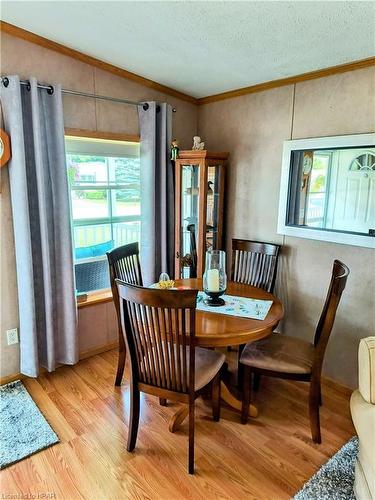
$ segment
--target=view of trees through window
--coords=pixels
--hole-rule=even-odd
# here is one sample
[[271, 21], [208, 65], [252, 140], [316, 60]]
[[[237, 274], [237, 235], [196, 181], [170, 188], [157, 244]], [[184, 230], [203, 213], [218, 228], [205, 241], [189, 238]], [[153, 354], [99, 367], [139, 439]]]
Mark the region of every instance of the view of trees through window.
[[306, 219], [307, 224], [312, 227], [322, 227], [324, 223], [325, 213], [328, 173], [330, 158], [330, 154], [314, 154], [310, 178]]
[[[76, 268], [76, 282], [83, 281], [77, 278], [77, 265], [87, 263], [86, 270], [93, 274], [93, 261], [102, 261], [106, 252], [118, 246], [140, 240], [140, 218], [141, 214], [140, 193], [140, 161], [138, 156], [125, 157], [98, 156], [67, 153], [66, 159], [71, 198], [71, 210]], [[96, 282], [91, 285], [87, 283], [77, 283], [77, 288], [81, 291], [102, 288], [108, 284], [108, 273], [105, 260], [102, 265], [98, 264], [106, 276], [101, 276], [99, 285], [93, 277], [86, 276], [89, 282], [91, 278]]]

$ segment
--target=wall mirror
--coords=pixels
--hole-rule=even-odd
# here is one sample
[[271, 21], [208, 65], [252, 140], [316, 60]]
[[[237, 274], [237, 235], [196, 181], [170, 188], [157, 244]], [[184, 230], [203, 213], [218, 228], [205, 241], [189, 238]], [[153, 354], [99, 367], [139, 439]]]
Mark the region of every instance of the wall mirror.
[[279, 209], [278, 232], [282, 234], [346, 244], [375, 248], [375, 134], [356, 135], [294, 140], [285, 142], [284, 147]]

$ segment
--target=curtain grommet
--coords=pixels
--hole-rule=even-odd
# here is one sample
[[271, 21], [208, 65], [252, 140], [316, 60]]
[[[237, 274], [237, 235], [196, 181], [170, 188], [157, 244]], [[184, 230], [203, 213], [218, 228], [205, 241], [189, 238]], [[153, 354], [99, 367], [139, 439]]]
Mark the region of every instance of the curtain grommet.
[[52, 85], [47, 89], [47, 93], [50, 95], [52, 95], [54, 92], [54, 88]]
[[10, 83], [8, 78], [7, 77], [3, 77], [5, 78], [2, 78], [2, 83], [6, 89], [9, 85], [9, 83]]
[[31, 90], [31, 86], [29, 81], [26, 86], [27, 91], [30, 91]]
[[149, 104], [148, 103], [144, 103], [142, 107], [143, 109], [143, 110], [147, 111], [149, 108]]

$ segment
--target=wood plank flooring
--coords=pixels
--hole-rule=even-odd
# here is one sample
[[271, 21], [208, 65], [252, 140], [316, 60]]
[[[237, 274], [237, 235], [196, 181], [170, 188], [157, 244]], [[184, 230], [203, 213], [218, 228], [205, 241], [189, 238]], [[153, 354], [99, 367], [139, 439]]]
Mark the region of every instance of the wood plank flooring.
[[157, 398], [142, 395], [141, 400], [141, 419], [136, 450], [132, 453], [126, 452], [129, 399], [127, 380], [120, 389], [113, 387], [118, 353], [113, 350], [82, 361], [74, 367], [62, 367], [52, 374], [45, 374], [36, 379], [25, 379], [24, 384], [60, 438], [61, 442], [6, 469], [1, 473], [1, 498], [55, 498], [59, 500], [159, 499], [258, 499], [277, 500], [290, 498], [323, 463], [355, 433], [350, 419], [348, 394], [324, 385], [321, 415], [323, 444], [317, 445], [311, 442], [307, 406], [307, 384], [263, 378], [256, 400], [260, 416], [245, 426], [240, 423], [239, 415], [223, 404], [221, 420], [217, 423], [212, 421], [209, 403], [199, 399], [196, 406], [196, 472], [194, 476], [187, 475], [187, 423], [175, 435], [168, 432], [168, 421], [179, 405], [169, 403], [168, 407], [159, 406]]

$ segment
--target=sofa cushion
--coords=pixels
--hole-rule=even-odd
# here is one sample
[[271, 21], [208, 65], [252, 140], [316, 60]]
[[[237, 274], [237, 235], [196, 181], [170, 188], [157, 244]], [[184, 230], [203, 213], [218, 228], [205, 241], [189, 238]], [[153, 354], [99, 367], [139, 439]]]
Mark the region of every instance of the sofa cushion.
[[360, 340], [358, 355], [359, 371], [359, 390], [364, 400], [371, 404], [375, 404], [375, 336], [371, 336]]

